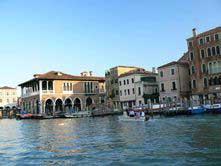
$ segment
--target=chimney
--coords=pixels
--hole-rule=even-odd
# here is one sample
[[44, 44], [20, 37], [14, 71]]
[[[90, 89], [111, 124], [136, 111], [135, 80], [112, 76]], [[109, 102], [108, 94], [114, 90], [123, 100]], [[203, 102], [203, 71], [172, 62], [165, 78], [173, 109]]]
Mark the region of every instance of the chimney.
[[193, 37], [196, 37], [197, 36], [197, 32], [196, 28], [194, 28], [192, 29], [193, 35]]
[[89, 71], [89, 75], [92, 76], [92, 71]]

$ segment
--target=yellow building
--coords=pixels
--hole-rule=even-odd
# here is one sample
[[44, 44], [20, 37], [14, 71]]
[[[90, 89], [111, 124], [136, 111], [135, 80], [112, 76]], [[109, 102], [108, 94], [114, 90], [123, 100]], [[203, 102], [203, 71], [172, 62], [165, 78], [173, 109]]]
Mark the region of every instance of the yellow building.
[[120, 108], [121, 106], [120, 102], [119, 87], [119, 83], [118, 78], [120, 75], [125, 73], [131, 71], [138, 69], [139, 69], [139, 67], [127, 66], [117, 66], [112, 68], [107, 71], [106, 71], [105, 75], [106, 87], [107, 95], [107, 99], [112, 101], [115, 108]]
[[81, 76], [75, 76], [67, 74], [57, 71], [51, 71], [44, 74], [38, 74], [34, 75], [34, 78], [19, 85], [21, 88], [21, 95], [22, 109], [35, 114], [42, 114], [53, 115], [54, 112], [59, 111], [67, 111], [71, 109], [78, 110], [78, 111], [83, 110], [89, 109], [93, 107], [97, 107], [104, 102], [105, 94], [105, 81], [104, 77], [96, 77], [92, 76], [92, 72], [85, 72], [81, 73]]
[[17, 103], [17, 89], [15, 88], [10, 87], [6, 86], [2, 87], [0, 87], [0, 108], [2, 109], [7, 108], [11, 108], [16, 107]]

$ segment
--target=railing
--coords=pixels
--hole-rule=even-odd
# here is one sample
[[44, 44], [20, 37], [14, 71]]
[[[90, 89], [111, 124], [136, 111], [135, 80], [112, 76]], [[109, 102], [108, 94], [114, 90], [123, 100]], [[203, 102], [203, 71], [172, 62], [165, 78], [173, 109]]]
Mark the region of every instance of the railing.
[[216, 67], [212, 68], [209, 72], [210, 74], [214, 74], [221, 73], [221, 67]]
[[53, 90], [42, 90], [42, 93], [48, 93], [46, 94], [50, 93], [53, 93]]
[[41, 94], [40, 93], [39, 91], [35, 92], [34, 92], [22, 94], [22, 97], [27, 97], [37, 95]]

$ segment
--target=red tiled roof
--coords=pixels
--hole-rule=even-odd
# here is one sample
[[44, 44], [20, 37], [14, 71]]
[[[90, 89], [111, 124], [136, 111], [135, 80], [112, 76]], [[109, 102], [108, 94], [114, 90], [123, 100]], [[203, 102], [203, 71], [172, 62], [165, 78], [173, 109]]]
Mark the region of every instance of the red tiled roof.
[[0, 89], [17, 89], [15, 88], [10, 87], [6, 86], [2, 86], [4, 87], [0, 87]]
[[122, 74], [117, 78], [125, 77], [123, 76], [128, 76], [134, 74], [142, 74], [147, 75], [151, 74], [155, 74], [157, 73], [153, 73], [149, 71], [143, 70], [145, 69], [139, 68], [141, 69], [133, 70], [132, 70], [128, 72]]
[[103, 77], [87, 76], [76, 76], [68, 74], [62, 73], [64, 72], [56, 71], [49, 71], [49, 72], [42, 74], [36, 74], [34, 75], [34, 79], [32, 79], [23, 83], [18, 86], [20, 86], [29, 82], [36, 80], [71, 80], [88, 81], [97, 81], [104, 82], [105, 80], [105, 78]]
[[177, 61], [173, 61], [171, 62], [166, 64], [159, 67], [158, 66], [158, 70], [160, 68], [171, 66], [175, 65], [179, 64], [177, 65], [188, 66], [189, 65], [188, 62]]

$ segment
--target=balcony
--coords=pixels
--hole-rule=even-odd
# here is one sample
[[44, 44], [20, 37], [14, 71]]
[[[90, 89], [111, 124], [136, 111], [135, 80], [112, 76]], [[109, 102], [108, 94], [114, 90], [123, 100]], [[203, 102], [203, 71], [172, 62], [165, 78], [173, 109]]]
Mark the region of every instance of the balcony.
[[209, 74], [216, 74], [221, 73], [221, 67], [214, 67], [209, 70]]

